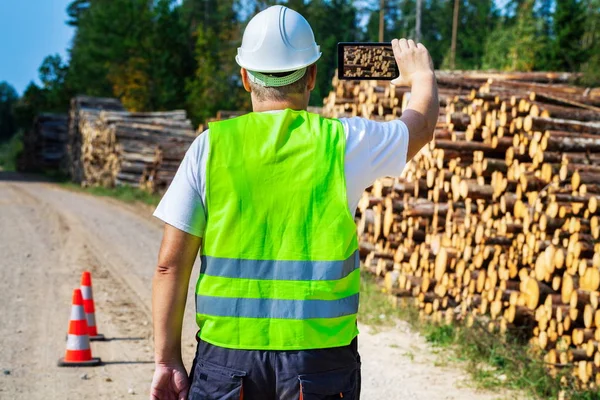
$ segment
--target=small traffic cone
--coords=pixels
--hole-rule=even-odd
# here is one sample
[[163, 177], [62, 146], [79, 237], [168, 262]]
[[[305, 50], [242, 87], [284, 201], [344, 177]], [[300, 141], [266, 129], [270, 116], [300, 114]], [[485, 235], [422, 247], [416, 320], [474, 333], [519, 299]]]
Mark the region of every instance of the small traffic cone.
[[88, 333], [90, 340], [95, 341], [105, 340], [104, 335], [98, 333], [96, 324], [95, 313], [95, 309], [93, 297], [91, 278], [91, 273], [88, 271], [84, 271], [81, 278], [81, 283], [80, 287], [83, 298], [83, 305], [87, 322], [88, 329]]
[[92, 358], [90, 344], [88, 334], [88, 329], [84, 311], [82, 294], [80, 289], [75, 289], [73, 293], [72, 303], [65, 357], [58, 360], [58, 366], [62, 367], [71, 366], [94, 366], [102, 364], [100, 358]]

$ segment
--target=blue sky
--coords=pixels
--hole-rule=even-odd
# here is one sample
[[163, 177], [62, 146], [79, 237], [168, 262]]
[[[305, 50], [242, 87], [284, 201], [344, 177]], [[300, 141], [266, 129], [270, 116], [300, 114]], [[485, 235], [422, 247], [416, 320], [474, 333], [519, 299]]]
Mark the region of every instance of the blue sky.
[[59, 53], [64, 60], [68, 57], [67, 49], [69, 49], [74, 30], [65, 23], [67, 19], [66, 8], [71, 0], [0, 0], [0, 81], [6, 81], [14, 87], [20, 95], [31, 80], [39, 83], [38, 76], [38, 69], [46, 55]]

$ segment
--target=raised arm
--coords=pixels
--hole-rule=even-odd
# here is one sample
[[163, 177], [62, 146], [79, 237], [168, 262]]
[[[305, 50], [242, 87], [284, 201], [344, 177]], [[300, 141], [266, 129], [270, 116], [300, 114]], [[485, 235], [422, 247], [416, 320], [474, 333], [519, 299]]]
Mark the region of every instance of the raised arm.
[[201, 238], [184, 232], [166, 223], [159, 255], [157, 268], [153, 280], [152, 303], [154, 330], [155, 354], [155, 361], [156, 367], [151, 389], [151, 399], [169, 399], [186, 400], [189, 384], [187, 374], [181, 358], [181, 343], [182, 325], [190, 276], [201, 242]]
[[407, 108], [403, 113], [400, 119], [407, 125], [409, 133], [408, 160], [418, 153], [421, 148], [433, 139], [435, 126], [437, 122], [439, 110], [438, 90], [431, 58], [426, 48], [421, 43], [415, 44], [414, 40], [394, 39], [392, 45], [395, 57], [401, 76], [391, 83], [395, 85], [407, 85], [411, 87], [411, 96]]

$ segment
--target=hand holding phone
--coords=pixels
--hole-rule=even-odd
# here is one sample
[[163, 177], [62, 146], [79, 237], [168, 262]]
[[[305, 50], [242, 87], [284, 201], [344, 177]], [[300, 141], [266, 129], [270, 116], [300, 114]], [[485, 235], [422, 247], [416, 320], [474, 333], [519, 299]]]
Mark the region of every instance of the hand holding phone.
[[432, 75], [434, 72], [433, 63], [429, 53], [425, 46], [420, 43], [416, 44], [413, 40], [402, 39], [392, 39], [392, 47], [395, 59], [400, 73], [399, 77], [390, 82], [394, 85], [405, 85], [412, 86], [414, 79], [420, 74]]

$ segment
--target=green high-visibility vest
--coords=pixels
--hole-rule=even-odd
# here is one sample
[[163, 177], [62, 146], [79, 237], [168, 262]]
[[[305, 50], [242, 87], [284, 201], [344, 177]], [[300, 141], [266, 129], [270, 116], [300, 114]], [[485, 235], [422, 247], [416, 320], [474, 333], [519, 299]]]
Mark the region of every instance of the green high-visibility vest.
[[233, 119], [209, 124], [209, 149], [206, 170], [206, 198], [207, 222], [202, 250], [202, 267], [196, 290], [196, 310], [201, 339], [218, 346], [238, 349], [287, 350], [326, 348], [348, 345], [358, 333], [356, 325], [360, 281], [356, 227], [348, 207], [344, 170], [345, 134], [341, 122], [303, 111], [288, 110], [275, 113], [253, 113]]

